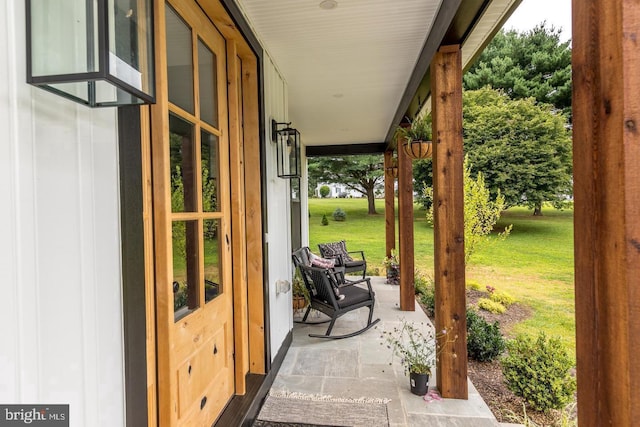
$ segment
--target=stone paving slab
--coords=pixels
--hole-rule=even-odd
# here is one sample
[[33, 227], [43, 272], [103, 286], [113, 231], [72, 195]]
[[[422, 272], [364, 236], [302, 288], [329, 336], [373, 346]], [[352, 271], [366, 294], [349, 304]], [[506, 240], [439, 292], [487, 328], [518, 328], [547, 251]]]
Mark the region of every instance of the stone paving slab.
[[[381, 318], [379, 324], [362, 334], [348, 339], [330, 340], [307, 337], [309, 333], [325, 333], [328, 324], [314, 325], [294, 324], [292, 344], [272, 386], [272, 390], [326, 395], [356, 399], [365, 397], [391, 399], [387, 406], [390, 426], [394, 427], [407, 426], [496, 427], [500, 426], [484, 401], [469, 381], [469, 400], [445, 399], [439, 401], [425, 402], [422, 397], [411, 394], [408, 380], [399, 361], [393, 358], [380, 333], [400, 324], [402, 318], [418, 323], [424, 322], [428, 328], [432, 325], [417, 303], [414, 312], [399, 311], [399, 286], [385, 284], [385, 279], [381, 277], [372, 277], [372, 284], [376, 293], [376, 305], [373, 318]], [[366, 308], [351, 312], [337, 320], [333, 334], [347, 333], [365, 326], [368, 313]], [[324, 315], [315, 316], [309, 315], [311, 321], [320, 321]], [[435, 388], [435, 374], [430, 380], [430, 387]], [[297, 319], [301, 319], [302, 313], [297, 313]]]

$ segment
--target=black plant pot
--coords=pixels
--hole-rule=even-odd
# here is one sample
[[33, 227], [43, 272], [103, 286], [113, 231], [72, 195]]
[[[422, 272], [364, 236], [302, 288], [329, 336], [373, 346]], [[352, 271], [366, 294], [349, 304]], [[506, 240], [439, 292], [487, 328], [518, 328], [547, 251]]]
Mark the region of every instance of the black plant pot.
[[388, 284], [399, 285], [400, 270], [400, 266], [397, 264], [393, 264], [388, 267], [387, 268], [387, 279], [386, 283]]
[[421, 374], [410, 372], [410, 377], [411, 393], [422, 396], [426, 395], [428, 388], [429, 374]]

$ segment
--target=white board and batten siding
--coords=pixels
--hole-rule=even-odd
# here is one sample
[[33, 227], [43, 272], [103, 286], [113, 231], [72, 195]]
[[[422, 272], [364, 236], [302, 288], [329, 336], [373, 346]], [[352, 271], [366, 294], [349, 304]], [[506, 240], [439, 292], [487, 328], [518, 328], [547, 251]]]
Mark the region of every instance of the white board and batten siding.
[[287, 84], [269, 56], [265, 54], [263, 58], [265, 109], [266, 170], [267, 180], [267, 226], [269, 301], [271, 350], [272, 359], [276, 356], [281, 347], [284, 340], [293, 327], [292, 314], [291, 291], [277, 293], [277, 281], [287, 281], [291, 283], [292, 278], [291, 245], [291, 212], [289, 200], [289, 180], [277, 177], [277, 163], [276, 144], [271, 141], [271, 118], [281, 123], [288, 120]]
[[112, 108], [93, 110], [26, 84], [24, 0], [5, 0], [0, 3], [0, 94], [0, 239], [0, 290], [2, 305], [0, 312], [0, 404], [70, 404], [70, 426], [123, 426], [125, 421], [119, 206], [119, 187], [116, 110]]

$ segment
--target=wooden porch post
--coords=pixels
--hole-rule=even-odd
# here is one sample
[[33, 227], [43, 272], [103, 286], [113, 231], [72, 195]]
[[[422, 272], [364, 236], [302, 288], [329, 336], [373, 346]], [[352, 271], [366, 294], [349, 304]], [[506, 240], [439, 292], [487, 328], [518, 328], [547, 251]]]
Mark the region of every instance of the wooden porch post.
[[414, 263], [414, 244], [413, 221], [413, 188], [412, 161], [401, 146], [402, 141], [398, 140], [398, 188], [399, 252], [400, 274], [400, 310], [405, 311], [415, 311]]
[[384, 177], [385, 181], [385, 218], [386, 254], [388, 258], [391, 254], [391, 250], [395, 248], [395, 221], [394, 190], [395, 178], [387, 173], [388, 168], [392, 166], [393, 158], [393, 151], [386, 151], [384, 154], [384, 167], [385, 173]]
[[573, 0], [573, 115], [575, 267], [578, 403], [578, 414], [581, 426], [629, 426], [637, 424], [640, 414], [640, 400], [636, 395], [640, 386], [640, 277], [640, 101], [637, 94], [640, 83], [640, 53], [636, 44], [639, 36], [640, 5], [637, 1], [613, 0], [607, 2]]
[[[448, 330], [446, 336], [438, 341], [445, 344], [437, 360], [437, 386], [443, 397], [463, 399], [468, 399], [467, 374], [466, 328], [465, 262], [464, 247], [463, 152], [462, 127], [462, 71], [460, 45], [440, 47], [431, 64], [431, 84], [433, 136], [434, 221], [435, 311], [436, 331]], [[456, 336], [455, 341], [446, 343]]]

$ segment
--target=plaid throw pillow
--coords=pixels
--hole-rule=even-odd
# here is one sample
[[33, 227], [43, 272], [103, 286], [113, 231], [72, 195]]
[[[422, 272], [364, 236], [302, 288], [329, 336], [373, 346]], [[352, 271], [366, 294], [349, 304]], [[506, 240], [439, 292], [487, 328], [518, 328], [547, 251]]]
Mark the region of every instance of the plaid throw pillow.
[[333, 257], [337, 256], [341, 256], [344, 261], [347, 262], [353, 261], [353, 258], [347, 253], [346, 244], [345, 240], [342, 240], [338, 242], [327, 243], [323, 244], [319, 244], [320, 249], [323, 255]]

